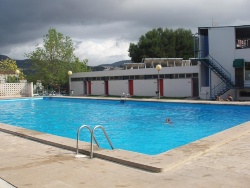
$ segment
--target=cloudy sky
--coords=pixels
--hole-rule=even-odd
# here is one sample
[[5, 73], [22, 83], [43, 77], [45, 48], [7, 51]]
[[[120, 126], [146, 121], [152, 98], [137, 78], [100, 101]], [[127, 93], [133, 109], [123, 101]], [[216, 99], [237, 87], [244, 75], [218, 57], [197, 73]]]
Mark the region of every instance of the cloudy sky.
[[88, 59], [88, 65], [93, 66], [106, 63], [113, 63], [117, 61], [130, 59], [128, 52], [129, 44], [138, 42], [140, 36], [157, 27], [177, 29], [178, 28], [191, 29], [193, 33], [197, 32], [198, 27], [222, 26], [250, 25], [250, 14], [249, 10], [250, 4], [250, 0], [148, 0], [0, 0], [0, 54], [8, 56], [13, 59], [25, 59], [24, 53], [34, 52], [36, 44], [43, 45], [43, 36], [47, 34], [49, 28], [54, 28], [59, 32], [69, 37], [73, 40], [75, 48], [75, 54], [81, 60]]

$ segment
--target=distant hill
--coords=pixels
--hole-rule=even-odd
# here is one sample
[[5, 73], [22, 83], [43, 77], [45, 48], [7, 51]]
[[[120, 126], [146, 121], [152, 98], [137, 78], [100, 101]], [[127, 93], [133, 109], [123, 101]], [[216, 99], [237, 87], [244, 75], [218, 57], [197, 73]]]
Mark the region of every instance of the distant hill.
[[4, 60], [10, 57], [4, 55], [0, 55], [0, 60]]
[[[120, 67], [125, 63], [131, 63], [131, 60], [121, 60], [123, 61], [119, 61], [111, 64], [103, 64], [96, 66], [91, 66], [92, 71], [102, 71], [106, 68], [104, 67]], [[26, 75], [30, 73], [31, 73], [31, 63], [29, 59], [24, 59], [26, 60], [15, 60], [18, 67], [23, 70], [24, 74], [26, 74]], [[7, 58], [11, 59], [13, 58], [9, 58], [10, 57], [4, 55], [0, 55], [0, 60], [4, 60], [7, 59]]]
[[132, 61], [130, 60], [121, 60], [123, 61], [119, 61], [111, 64], [102, 64], [98, 66], [106, 66], [119, 67], [123, 65], [125, 63], [132, 63]]
[[[26, 74], [26, 75], [30, 73], [31, 69], [31, 63], [29, 59], [24, 59], [26, 60], [15, 60], [18, 68], [22, 69], [24, 74]], [[0, 55], [0, 60], [4, 60], [8, 58], [10, 59], [11, 59], [13, 58], [9, 58], [10, 57], [4, 55]]]
[[104, 67], [111, 67], [115, 68], [116, 67], [120, 67], [124, 65], [124, 63], [132, 63], [132, 61], [130, 60], [121, 60], [123, 61], [119, 61], [111, 64], [102, 64], [97, 66], [93, 66], [91, 67], [92, 71], [102, 71], [106, 68]]

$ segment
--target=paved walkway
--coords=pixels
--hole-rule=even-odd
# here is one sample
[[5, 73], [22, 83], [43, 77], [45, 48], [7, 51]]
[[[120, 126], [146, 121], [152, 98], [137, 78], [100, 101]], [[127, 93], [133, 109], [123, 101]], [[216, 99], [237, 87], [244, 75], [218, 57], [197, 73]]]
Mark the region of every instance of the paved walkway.
[[[136, 169], [119, 164], [96, 158], [92, 159], [87, 158], [75, 158], [74, 152], [50, 146], [6, 133], [0, 132], [0, 177], [14, 186], [20, 188], [34, 187], [35, 188], [70, 188], [87, 187], [96, 188], [108, 187], [110, 188], [115, 187], [119, 188], [123, 187], [172, 187], [176, 188], [181, 187], [205, 187], [209, 188], [230, 187], [248, 188], [250, 184], [250, 147], [249, 143], [250, 137], [250, 132], [247, 133], [225, 144], [171, 169], [163, 173], [154, 173]], [[10, 187], [10, 185], [5, 185], [0, 183], [1, 188]]]

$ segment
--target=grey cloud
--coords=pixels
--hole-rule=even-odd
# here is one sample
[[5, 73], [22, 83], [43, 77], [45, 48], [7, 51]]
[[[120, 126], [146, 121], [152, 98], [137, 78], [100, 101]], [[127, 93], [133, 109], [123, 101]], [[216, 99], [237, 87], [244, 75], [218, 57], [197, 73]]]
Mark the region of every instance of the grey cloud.
[[[133, 42], [138, 40], [140, 36], [151, 29], [160, 27], [165, 28], [180, 28], [190, 29], [195, 33], [198, 27], [212, 25], [212, 19], [219, 25], [249, 25], [249, 13], [248, 9], [250, 1], [246, 0], [241, 0], [237, 1], [233, 0], [222, 1], [212, 0], [191, 0], [193, 1], [181, 0], [170, 1], [162, 0], [0, 0], [0, 50], [7, 53], [14, 46], [33, 41], [40, 40], [47, 32], [50, 27], [56, 28], [60, 32], [77, 40], [97, 40], [112, 39], [116, 40], [121, 39]], [[76, 48], [79, 45], [75, 44]]]

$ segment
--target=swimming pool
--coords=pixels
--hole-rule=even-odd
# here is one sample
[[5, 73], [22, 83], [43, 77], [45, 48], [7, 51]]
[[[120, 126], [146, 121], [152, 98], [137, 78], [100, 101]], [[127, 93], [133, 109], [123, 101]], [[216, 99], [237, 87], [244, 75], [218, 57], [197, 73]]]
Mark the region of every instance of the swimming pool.
[[[31, 98], [33, 99], [5, 100], [0, 101], [0, 122], [38, 131], [75, 139], [78, 128], [82, 125], [87, 125], [92, 128], [97, 125], [102, 125], [106, 130], [115, 148], [127, 150], [151, 155], [155, 155], [183, 145], [210, 135], [234, 126], [244, 122], [249, 121], [249, 106], [219, 105], [193, 104], [180, 103], [156, 102], [127, 101], [123, 104], [118, 100], [71, 99], [60, 98]], [[96, 137], [101, 147], [106, 148], [110, 148], [102, 132], [96, 129]], [[81, 134], [81, 140], [90, 142], [90, 135], [88, 131], [82, 129]], [[172, 124], [165, 124], [166, 117], [171, 118]]]

